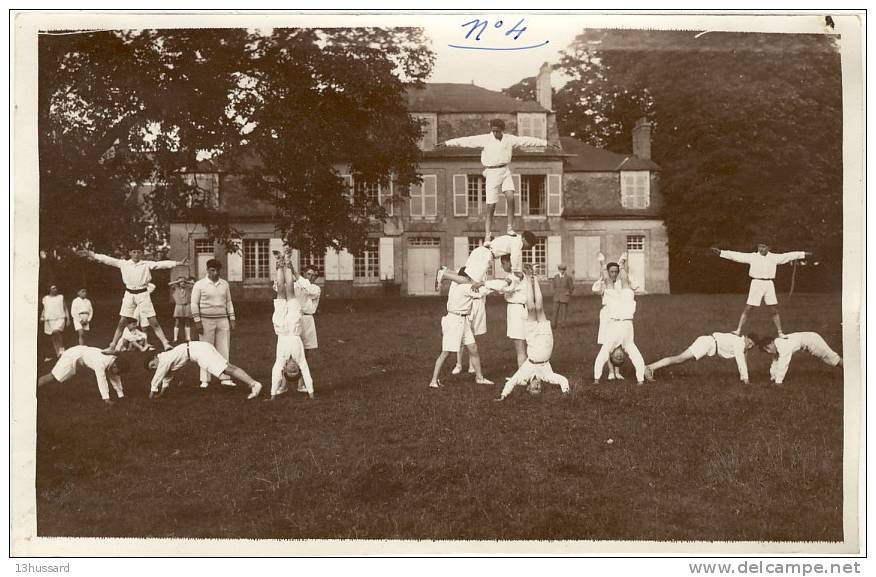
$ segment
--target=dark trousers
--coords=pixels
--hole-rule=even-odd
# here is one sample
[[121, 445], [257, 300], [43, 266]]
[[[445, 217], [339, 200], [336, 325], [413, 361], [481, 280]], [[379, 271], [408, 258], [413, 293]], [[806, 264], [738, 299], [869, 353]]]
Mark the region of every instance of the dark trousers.
[[565, 322], [566, 317], [566, 313], [568, 302], [555, 302], [553, 308], [553, 316], [552, 323], [553, 327], [558, 327], [561, 322]]

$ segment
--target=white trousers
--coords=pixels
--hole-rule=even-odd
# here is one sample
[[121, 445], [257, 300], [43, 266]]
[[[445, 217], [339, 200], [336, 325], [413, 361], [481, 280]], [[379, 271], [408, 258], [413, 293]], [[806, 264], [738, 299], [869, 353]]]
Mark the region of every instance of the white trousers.
[[637, 382], [644, 382], [645, 362], [633, 339], [633, 320], [613, 320], [609, 328], [609, 333], [597, 356], [594, 365], [594, 380], [600, 380], [605, 364], [609, 361], [611, 351], [619, 346], [623, 348], [632, 362], [635, 369]]
[[[206, 318], [202, 317], [201, 321], [203, 329], [203, 333], [199, 339], [213, 345], [226, 361], [229, 361], [230, 339], [230, 322], [228, 318]], [[210, 374], [206, 369], [200, 368], [200, 382], [210, 382]]]

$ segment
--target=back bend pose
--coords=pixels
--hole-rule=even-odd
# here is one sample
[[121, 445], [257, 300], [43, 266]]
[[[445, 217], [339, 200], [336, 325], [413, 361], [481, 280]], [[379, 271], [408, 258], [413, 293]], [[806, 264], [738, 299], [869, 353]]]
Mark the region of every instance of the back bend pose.
[[716, 333], [698, 337], [685, 351], [678, 355], [666, 357], [647, 366], [646, 373], [647, 380], [653, 380], [653, 373], [661, 368], [686, 362], [690, 360], [698, 360], [707, 356], [717, 356], [728, 359], [732, 358], [736, 360], [740, 380], [745, 384], [749, 384], [749, 377], [746, 358], [746, 352], [753, 347], [760, 338], [754, 333], [744, 336], [736, 335], [732, 333]]
[[446, 279], [461, 284], [482, 283], [492, 261], [505, 255], [510, 255], [511, 272], [519, 278], [523, 279], [523, 250], [528, 249], [535, 245], [537, 239], [531, 231], [525, 231], [520, 235], [507, 235], [496, 238], [489, 247], [485, 246], [476, 247], [469, 255], [461, 273], [449, 271], [446, 266], [440, 267], [437, 272], [436, 281], [436, 291], [440, 288], [441, 282]]
[[777, 265], [783, 264], [811, 256], [811, 252], [797, 251], [779, 254], [771, 253], [769, 245], [760, 241], [757, 245], [757, 251], [753, 253], [745, 253], [712, 248], [711, 250], [722, 258], [750, 265], [749, 272], [751, 279], [750, 289], [747, 301], [734, 334], [741, 335], [749, 311], [754, 307], [759, 307], [763, 301], [771, 309], [772, 319], [776, 328], [779, 338], [784, 338], [779, 313], [777, 307], [777, 300], [774, 283]]
[[772, 339], [768, 337], [761, 339], [759, 346], [765, 352], [775, 357], [770, 368], [770, 380], [777, 385], [782, 385], [793, 355], [800, 350], [805, 351], [829, 365], [843, 367], [843, 358], [830, 348], [823, 338], [815, 332], [798, 332], [789, 334], [782, 338]]
[[[594, 363], [594, 384], [598, 384], [605, 365], [613, 355], [613, 351], [618, 348], [622, 348], [633, 363], [638, 384], [643, 384], [645, 376], [645, 365], [644, 360], [634, 341], [634, 332], [633, 321], [636, 309], [635, 294], [630, 284], [625, 255], [622, 255], [617, 279], [620, 283], [620, 289], [613, 289], [616, 294], [611, 297], [607, 305], [607, 316], [609, 320], [603, 344]], [[608, 283], [612, 282], [606, 268], [602, 269], [604, 282]]]
[[543, 308], [543, 298], [539, 284], [534, 274], [528, 274], [523, 282], [527, 296], [527, 306], [528, 316], [526, 324], [526, 335], [527, 359], [507, 381], [497, 401], [501, 401], [507, 398], [516, 386], [526, 386], [531, 384], [544, 382], [559, 385], [563, 394], [567, 394], [570, 390], [567, 378], [554, 372], [550, 364], [553, 346], [553, 337], [550, 321], [548, 321]]
[[490, 121], [490, 133], [480, 135], [450, 139], [443, 143], [445, 146], [482, 148], [481, 161], [484, 168], [483, 174], [486, 180], [486, 198], [487, 212], [485, 226], [485, 242], [489, 243], [491, 239], [492, 222], [499, 194], [504, 194], [507, 204], [507, 234], [514, 235], [513, 218], [515, 213], [514, 184], [509, 165], [511, 161], [514, 147], [544, 147], [548, 145], [546, 140], [534, 137], [512, 135], [504, 133], [505, 125], [504, 121], [498, 118]]
[[200, 368], [220, 379], [228, 379], [229, 375], [243, 382], [249, 386], [251, 390], [247, 400], [257, 397], [262, 388], [261, 384], [253, 379], [243, 370], [229, 363], [217, 350], [212, 344], [204, 341], [191, 341], [185, 342], [148, 359], [146, 363], [147, 368], [155, 371], [150, 387], [150, 398], [160, 397], [170, 385], [173, 373], [193, 360]]
[[302, 385], [310, 398], [314, 398], [313, 382], [305, 354], [304, 345], [300, 336], [302, 331], [302, 315], [300, 301], [296, 298], [294, 282], [295, 272], [280, 253], [275, 253], [277, 262], [276, 281], [277, 295], [273, 302], [274, 310], [272, 321], [277, 339], [275, 363], [272, 368], [271, 395], [267, 401], [273, 401], [277, 397], [287, 392], [290, 384]]
[[53, 382], [61, 383], [70, 379], [76, 374], [77, 366], [82, 365], [94, 371], [101, 397], [106, 404], [113, 404], [109, 391], [109, 384], [111, 384], [119, 399], [125, 398], [119, 373], [126, 372], [128, 365], [127, 360], [120, 356], [105, 354], [98, 348], [78, 345], [64, 351], [54, 366], [50, 374], [39, 377], [37, 384], [38, 388]]
[[77, 254], [99, 263], [119, 268], [125, 288], [125, 292], [120, 309], [120, 317], [112, 341], [105, 351], [110, 354], [115, 351], [115, 347], [125, 327], [129, 322], [125, 319], [135, 318], [135, 312], [138, 306], [142, 312], [147, 318], [156, 336], [163, 345], [165, 350], [172, 349], [171, 345], [158, 322], [148, 289], [148, 285], [151, 279], [151, 271], [158, 269], [171, 269], [177, 266], [185, 266], [188, 261], [188, 257], [181, 261], [168, 260], [162, 261], [154, 261], [142, 260], [143, 252], [139, 247], [129, 251], [130, 258], [126, 260], [119, 259], [96, 253], [89, 250], [78, 251]]

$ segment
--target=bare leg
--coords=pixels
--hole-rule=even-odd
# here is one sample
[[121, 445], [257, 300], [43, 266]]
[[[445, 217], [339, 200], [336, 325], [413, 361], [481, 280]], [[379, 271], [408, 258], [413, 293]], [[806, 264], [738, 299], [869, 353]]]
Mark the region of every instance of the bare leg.
[[446, 351], [442, 351], [436, 360], [433, 372], [432, 379], [430, 382], [430, 386], [434, 385], [437, 387], [439, 382], [438, 378], [443, 364], [450, 353]]
[[56, 357], [59, 357], [64, 350], [63, 343], [63, 335], [60, 331], [52, 332], [51, 338]]
[[191, 341], [191, 326], [192, 324], [191, 319], [186, 318], [183, 320], [185, 337], [186, 341]]
[[694, 356], [689, 353], [685, 352], [678, 355], [666, 357], [648, 365], [647, 368], [653, 371], [669, 366], [683, 363], [690, 360], [694, 359]]
[[491, 234], [493, 217], [495, 212], [496, 204], [494, 203], [492, 204], [487, 204], [486, 207], [485, 232], [485, 240], [488, 241], [492, 239]]
[[465, 347], [462, 344], [457, 352], [457, 356], [456, 363], [453, 370], [453, 374], [457, 374], [461, 371], [462, 367], [463, 353]]
[[510, 233], [514, 231], [514, 221], [513, 221], [515, 213], [515, 191], [511, 190], [507, 190], [502, 192], [505, 195], [507, 207], [507, 232]]
[[173, 335], [173, 339], [175, 342], [179, 340], [179, 331], [181, 322], [181, 318], [175, 318], [174, 321]]
[[149, 324], [153, 331], [155, 335], [159, 340], [162, 344], [165, 350], [172, 348], [159, 323], [156, 316], [152, 316], [148, 318]]
[[261, 384], [256, 381], [240, 368], [229, 363], [223, 374], [228, 375], [239, 380], [247, 385], [251, 388], [251, 392], [247, 399], [255, 398], [261, 390]]
[[105, 351], [115, 352], [118, 340], [120, 339], [125, 327], [127, 326], [132, 319], [128, 317], [121, 316], [117, 325], [117, 327], [112, 340], [110, 344]]
[[746, 305], [740, 317], [739, 322], [737, 328], [734, 332], [734, 334], [741, 335], [745, 323], [747, 319], [748, 314], [751, 308], [751, 305]]
[[514, 343], [516, 352], [517, 360], [517, 364], [518, 368], [522, 366], [526, 361], [527, 359], [526, 343], [525, 340], [519, 339], [512, 339]]
[[777, 331], [777, 333], [780, 337], [784, 335], [782, 328], [780, 317], [777, 306], [775, 305], [769, 305], [772, 315], [772, 319]]
[[469, 352], [470, 357], [469, 361], [471, 366], [475, 369], [476, 381], [482, 381], [486, 380], [482, 372], [482, 368], [478, 350], [476, 342], [475, 344], [467, 345]]
[[85, 339], [84, 334], [85, 332], [83, 328], [76, 332], [78, 332], [78, 339], [79, 345], [84, 345], [85, 343]]

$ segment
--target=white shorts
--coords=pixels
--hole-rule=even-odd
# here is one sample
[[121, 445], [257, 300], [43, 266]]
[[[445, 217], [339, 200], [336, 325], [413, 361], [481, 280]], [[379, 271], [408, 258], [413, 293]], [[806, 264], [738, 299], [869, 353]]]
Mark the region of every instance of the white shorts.
[[699, 337], [686, 349], [685, 353], [692, 355], [697, 360], [707, 356], [714, 356], [717, 352], [717, 344], [715, 340], [712, 336], [705, 335]]
[[[136, 313], [138, 312], [146, 318], [157, 316], [151, 299], [150, 293], [147, 291], [135, 294], [125, 291], [121, 306], [119, 315], [128, 318], [137, 318]], [[141, 308], [137, 311], [138, 306]]]
[[200, 368], [206, 371], [217, 378], [224, 373], [230, 363], [214, 348], [205, 351], [199, 350], [197, 354], [197, 359], [191, 358], [196, 361]]
[[317, 333], [314, 318], [312, 315], [302, 314], [301, 319], [301, 332], [300, 336], [305, 350], [318, 349]]
[[486, 204], [496, 204], [500, 194], [506, 191], [515, 191], [512, 175], [508, 166], [497, 168], [485, 168], [483, 174], [486, 180], [485, 189], [486, 187]]
[[461, 346], [475, 344], [475, 339], [469, 318], [454, 314], [448, 313], [441, 319], [442, 333], [442, 351], [449, 352], [458, 352]]
[[75, 376], [77, 365], [77, 359], [71, 354], [62, 353], [62, 354], [52, 369], [51, 373], [55, 380], [59, 382], [63, 382]]
[[73, 325], [75, 330], [77, 331], [81, 330], [88, 331], [90, 330], [90, 322], [88, 318], [88, 313], [80, 313], [79, 318], [73, 316]]
[[484, 299], [472, 299], [472, 311], [469, 317], [473, 333], [476, 337], [487, 333], [486, 309]]
[[488, 270], [494, 259], [492, 251], [488, 248], [483, 246], [478, 246], [470, 253], [465, 265], [465, 273], [471, 279], [476, 282], [482, 282], [484, 279]]
[[777, 305], [777, 298], [775, 290], [774, 282], [771, 280], [751, 279], [750, 289], [747, 301], [747, 305], [754, 306], [760, 306], [762, 302], [768, 305]]
[[48, 320], [44, 321], [44, 333], [47, 335], [51, 335], [56, 332], [62, 332], [66, 326], [66, 318], [56, 319]]
[[506, 316], [507, 320], [507, 329], [506, 334], [509, 339], [525, 340], [526, 336], [526, 323], [528, 319], [528, 313], [525, 305], [516, 303], [508, 303]]

